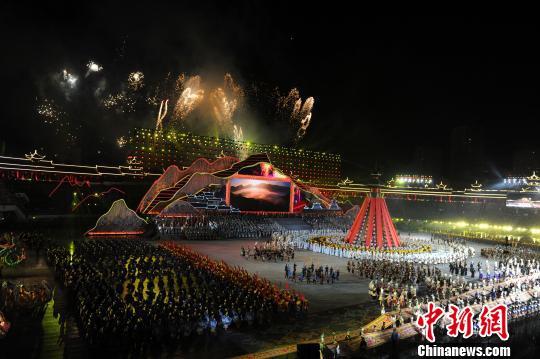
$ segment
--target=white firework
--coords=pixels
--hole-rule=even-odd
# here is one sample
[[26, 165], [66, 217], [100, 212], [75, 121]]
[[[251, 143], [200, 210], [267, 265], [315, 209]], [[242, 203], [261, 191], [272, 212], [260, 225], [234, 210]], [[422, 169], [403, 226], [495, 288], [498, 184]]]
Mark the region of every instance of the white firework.
[[63, 80], [66, 82], [69, 87], [73, 88], [76, 86], [78, 79], [78, 77], [77, 76], [70, 73], [65, 69], [63, 71]]
[[91, 72], [98, 72], [102, 70], [103, 68], [102, 66], [97, 63], [93, 61], [90, 61], [87, 65], [88, 71]]

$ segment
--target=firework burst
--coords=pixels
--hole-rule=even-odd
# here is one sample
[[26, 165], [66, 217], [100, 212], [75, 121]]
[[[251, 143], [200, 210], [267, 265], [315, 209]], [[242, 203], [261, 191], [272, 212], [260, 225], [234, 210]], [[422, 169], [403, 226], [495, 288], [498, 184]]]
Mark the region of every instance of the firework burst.
[[240, 160], [247, 158], [249, 152], [244, 143], [244, 138], [243, 131], [241, 127], [236, 125], [233, 125], [233, 137], [234, 141], [236, 141], [238, 146], [237, 153], [238, 156]]
[[185, 74], [181, 74], [178, 78], [175, 85], [176, 90], [181, 93], [175, 105], [174, 111], [174, 118], [181, 121], [187, 117], [196, 107], [200, 105], [204, 98], [205, 91], [201, 87], [201, 79], [199, 75], [189, 77], [187, 81], [184, 82], [185, 78]]
[[87, 71], [87, 76], [92, 72], [98, 72], [102, 70], [103, 68], [102, 66], [97, 63], [93, 61], [89, 61], [87, 65], [88, 73]]
[[123, 148], [127, 143], [127, 140], [123, 137], [125, 136], [120, 136], [122, 137], [117, 138], [116, 142], [119, 148]]
[[54, 101], [46, 98], [37, 105], [36, 112], [46, 126], [53, 131], [55, 135], [61, 136], [64, 138], [66, 145], [70, 146], [75, 145], [78, 140], [77, 132], [81, 127], [74, 126], [66, 119], [67, 115]]
[[215, 119], [219, 125], [229, 129], [232, 125], [232, 121], [231, 119], [237, 106], [237, 99], [229, 99], [222, 88], [218, 87], [211, 92], [210, 99]]
[[107, 110], [115, 110], [121, 113], [129, 113], [134, 112], [135, 108], [135, 103], [136, 103], [135, 99], [131, 96], [127, 95], [124, 93], [119, 93], [115, 94], [110, 94], [103, 99], [102, 104]]
[[224, 78], [224, 83], [223, 87], [217, 87], [211, 92], [210, 101], [214, 118], [221, 128], [225, 129], [225, 131], [230, 133], [233, 129], [234, 124], [232, 118], [242, 99], [244, 94], [240, 86], [235, 83], [231, 75], [227, 73]]
[[233, 137], [234, 141], [241, 142], [244, 140], [243, 131], [241, 127], [236, 125], [233, 125]]
[[128, 84], [130, 88], [134, 91], [136, 91], [140, 89], [144, 86], [144, 75], [141, 71], [137, 71], [129, 74], [128, 79]]
[[[314, 98], [309, 96], [304, 103], [298, 111], [293, 112], [293, 116], [295, 120], [295, 122], [299, 124], [299, 127], [297, 131], [296, 137], [296, 141], [298, 141], [304, 137], [311, 122], [313, 105], [314, 105]], [[296, 111], [296, 105], [295, 108]]]
[[279, 96], [277, 103], [277, 111], [281, 118], [286, 119], [295, 133], [295, 137], [294, 141], [297, 142], [303, 138], [307, 132], [307, 130], [311, 123], [312, 115], [312, 111], [314, 104], [314, 97], [309, 97], [303, 102], [298, 89], [294, 88], [289, 91], [288, 96]]
[[163, 129], [163, 121], [167, 114], [168, 108], [168, 101], [170, 100], [166, 99], [168, 100], [161, 101], [156, 123], [156, 130], [158, 131], [162, 131]]
[[42, 118], [44, 123], [47, 124], [60, 123], [62, 120], [65, 114], [53, 101], [48, 99], [44, 99], [37, 107], [37, 111], [38, 115]]
[[72, 74], [65, 69], [62, 72], [62, 76], [64, 84], [65, 85], [70, 88], [72, 89], [75, 88], [78, 80], [78, 78], [76, 75]]

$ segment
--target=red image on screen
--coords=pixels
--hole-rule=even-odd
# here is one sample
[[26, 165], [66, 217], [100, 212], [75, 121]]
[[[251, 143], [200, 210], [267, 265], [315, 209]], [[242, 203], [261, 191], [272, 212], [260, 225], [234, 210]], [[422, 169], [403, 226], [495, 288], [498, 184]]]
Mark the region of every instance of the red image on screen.
[[262, 179], [261, 177], [241, 176], [230, 178], [228, 185], [227, 198], [228, 203], [234, 207], [242, 211], [255, 212], [263, 211], [268, 212], [289, 212], [291, 204], [291, 182], [288, 180], [278, 179]]

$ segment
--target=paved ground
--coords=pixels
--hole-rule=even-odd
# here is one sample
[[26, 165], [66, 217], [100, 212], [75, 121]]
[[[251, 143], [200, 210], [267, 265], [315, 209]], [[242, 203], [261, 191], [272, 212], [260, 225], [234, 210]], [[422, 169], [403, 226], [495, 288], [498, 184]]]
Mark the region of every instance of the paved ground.
[[285, 261], [271, 262], [249, 259], [241, 256], [241, 247], [253, 246], [255, 242], [251, 240], [232, 240], [230, 241], [186, 241], [178, 242], [218, 260], [222, 260], [231, 265], [244, 267], [248, 271], [268, 279], [277, 284], [279, 288], [284, 288], [286, 282], [290, 287], [304, 294], [310, 302], [310, 312], [314, 313], [342, 307], [361, 304], [370, 300], [367, 291], [369, 281], [347, 273], [347, 259], [306, 251], [296, 250], [294, 261], [290, 260], [289, 265], [297, 264], [297, 271], [301, 271], [302, 265], [328, 266], [340, 271], [340, 280], [332, 284], [308, 284], [304, 282], [294, 282], [284, 278]]
[[[349, 329], [357, 329], [375, 318], [380, 314], [378, 304], [367, 295], [368, 279], [361, 279], [348, 273], [346, 269], [347, 259], [315, 253], [308, 251], [296, 251], [294, 262], [301, 267], [303, 263], [319, 265], [328, 265], [341, 270], [341, 280], [334, 284], [313, 285], [288, 281], [289, 286], [304, 293], [310, 302], [310, 312], [306, 318], [295, 322], [275, 324], [267, 328], [261, 328], [248, 332], [230, 332], [220, 337], [220, 347], [231, 349], [231, 353], [238, 354], [237, 350], [247, 353], [270, 349], [275, 347], [317, 338], [322, 332], [329, 336], [333, 332], [343, 332]], [[255, 240], [230, 240], [228, 241], [183, 241], [179, 242], [209, 256], [214, 259], [223, 260], [232, 265], [242, 266], [251, 273], [255, 273], [276, 283], [282, 288], [285, 286], [284, 271], [285, 262], [267, 262], [248, 260], [241, 256], [241, 247], [254, 246]], [[490, 246], [490, 244], [469, 243], [476, 251], [475, 256], [469, 259], [475, 262], [481, 261], [485, 265], [485, 259], [480, 258], [480, 248]], [[444, 273], [449, 273], [448, 264], [438, 266]], [[213, 353], [211, 349], [207, 349], [203, 356], [212, 357]], [[472, 280], [469, 275], [466, 280]]]
[[[312, 262], [316, 265], [329, 266], [340, 270], [340, 281], [330, 285], [308, 284], [299, 282], [295, 283], [284, 278], [284, 267], [286, 262], [278, 261], [277, 263], [251, 259], [249, 260], [241, 256], [241, 247], [254, 246], [255, 240], [230, 240], [228, 241], [181, 241], [177, 243], [188, 246], [217, 260], [222, 260], [232, 265], [243, 267], [251, 273], [255, 273], [276, 283], [282, 289], [286, 282], [292, 288], [305, 294], [310, 302], [310, 312], [315, 313], [338, 308], [366, 303], [372, 301], [367, 294], [369, 279], [361, 279], [347, 272], [347, 259], [301, 250], [295, 251], [295, 261], [289, 261], [289, 266], [296, 262], [299, 271], [304, 263], [309, 266]], [[475, 249], [475, 255], [467, 260], [476, 263], [480, 261], [485, 267], [485, 258], [480, 257], [480, 248], [490, 246], [490, 244], [481, 244], [473, 242], [467, 244]], [[442, 264], [437, 266], [445, 273], [449, 273], [449, 264]], [[418, 234], [417, 237], [427, 237], [427, 234]], [[469, 273], [466, 280], [472, 280]], [[478, 278], [478, 272], [475, 277]]]

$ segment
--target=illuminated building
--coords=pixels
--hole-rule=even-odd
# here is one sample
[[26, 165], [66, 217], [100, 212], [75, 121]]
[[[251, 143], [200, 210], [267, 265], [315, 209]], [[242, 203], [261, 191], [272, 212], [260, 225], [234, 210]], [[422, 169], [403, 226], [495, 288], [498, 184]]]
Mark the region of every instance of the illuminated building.
[[136, 156], [137, 160], [141, 162], [145, 171], [162, 171], [170, 165], [175, 164], [180, 167], [189, 165], [201, 157], [210, 159], [222, 156], [238, 156], [239, 152], [248, 155], [266, 153], [274, 165], [288, 175], [303, 182], [335, 185], [341, 178], [341, 156], [337, 154], [309, 151], [301, 149], [289, 148], [273, 145], [259, 144], [248, 142], [241, 142], [228, 139], [195, 135], [191, 133], [184, 133], [176, 131], [156, 131], [152, 129], [137, 128], [131, 132], [127, 145], [130, 146], [130, 156]]

